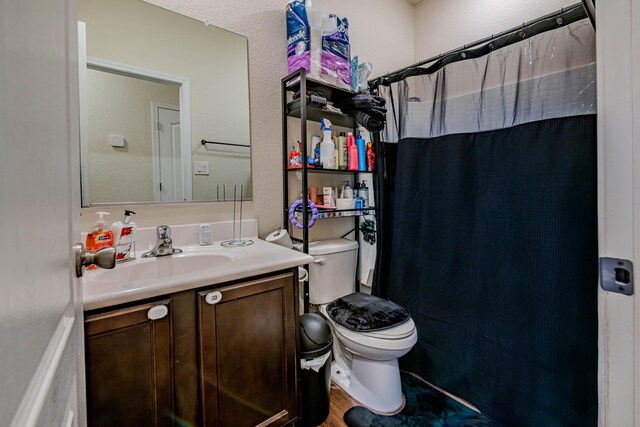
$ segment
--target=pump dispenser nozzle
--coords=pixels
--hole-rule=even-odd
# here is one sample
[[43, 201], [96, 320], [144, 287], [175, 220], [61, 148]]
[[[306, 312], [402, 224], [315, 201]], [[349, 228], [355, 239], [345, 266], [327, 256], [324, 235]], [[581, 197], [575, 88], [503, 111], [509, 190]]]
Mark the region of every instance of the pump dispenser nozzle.
[[322, 117], [321, 120], [321, 130], [326, 131], [330, 131], [331, 129], [332, 124], [329, 120]]
[[123, 223], [126, 224], [130, 223], [132, 214], [137, 214], [133, 211], [129, 210], [125, 210], [122, 220]]
[[95, 225], [98, 226], [102, 226], [103, 230], [106, 226], [106, 221], [104, 218], [105, 215], [110, 215], [110, 213], [102, 211], [99, 211], [95, 213], [97, 214], [99, 218], [96, 222]]

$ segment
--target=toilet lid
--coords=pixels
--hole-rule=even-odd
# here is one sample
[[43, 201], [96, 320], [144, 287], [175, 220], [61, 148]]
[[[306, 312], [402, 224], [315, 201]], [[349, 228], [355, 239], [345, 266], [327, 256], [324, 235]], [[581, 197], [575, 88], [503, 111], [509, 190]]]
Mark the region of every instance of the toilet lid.
[[334, 325], [339, 331], [343, 335], [357, 342], [360, 337], [365, 337], [383, 340], [398, 340], [406, 338], [414, 333], [415, 329], [415, 324], [411, 318], [409, 320], [395, 327], [380, 331], [364, 332], [356, 332], [343, 327], [339, 325]]
[[408, 311], [399, 305], [388, 300], [364, 293], [358, 292], [340, 298], [328, 304], [326, 311], [328, 316], [337, 324], [343, 327], [356, 332], [368, 332], [388, 330], [397, 326], [410, 320], [410, 315]]

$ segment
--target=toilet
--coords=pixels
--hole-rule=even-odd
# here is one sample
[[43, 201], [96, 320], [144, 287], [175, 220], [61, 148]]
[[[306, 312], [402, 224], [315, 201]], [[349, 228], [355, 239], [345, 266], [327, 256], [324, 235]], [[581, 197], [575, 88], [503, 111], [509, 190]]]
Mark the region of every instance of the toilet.
[[320, 312], [328, 321], [334, 334], [334, 362], [332, 366], [332, 379], [352, 397], [370, 409], [380, 413], [392, 413], [402, 408], [403, 404], [398, 358], [410, 351], [417, 341], [417, 330], [407, 311], [393, 302], [363, 293], [354, 293], [358, 242], [342, 239], [336, 239], [309, 243], [309, 254], [315, 258], [310, 268], [310, 302], [318, 307]]

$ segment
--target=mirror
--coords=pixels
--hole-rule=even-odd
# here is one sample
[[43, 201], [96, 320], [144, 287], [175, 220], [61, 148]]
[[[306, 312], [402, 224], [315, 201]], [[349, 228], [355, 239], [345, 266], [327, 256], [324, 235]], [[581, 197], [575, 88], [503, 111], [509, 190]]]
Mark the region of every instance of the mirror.
[[244, 200], [252, 198], [251, 177], [247, 38], [138, 0], [78, 0], [80, 76], [80, 119], [82, 206], [109, 204], [233, 200], [235, 184], [242, 183]]

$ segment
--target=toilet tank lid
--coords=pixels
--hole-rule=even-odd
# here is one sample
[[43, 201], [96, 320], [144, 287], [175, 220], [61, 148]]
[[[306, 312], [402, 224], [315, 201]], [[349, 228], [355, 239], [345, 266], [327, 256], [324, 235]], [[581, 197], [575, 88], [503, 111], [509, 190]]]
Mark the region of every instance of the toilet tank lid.
[[[329, 240], [325, 240], [310, 242], [309, 245], [309, 255], [324, 255], [338, 253], [355, 250], [358, 248], [358, 242], [346, 239], [333, 239]], [[302, 244], [300, 243], [293, 246], [297, 250], [302, 251]]]

